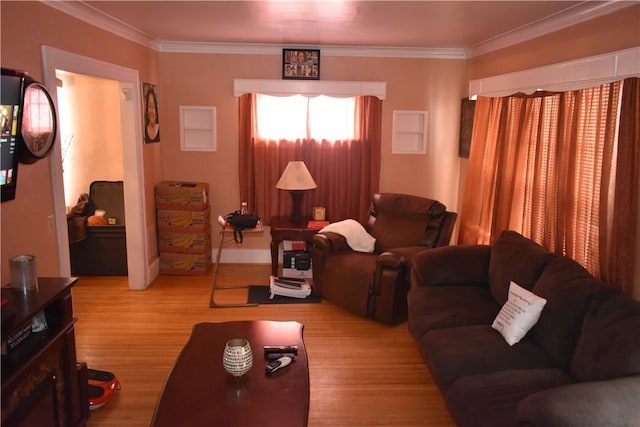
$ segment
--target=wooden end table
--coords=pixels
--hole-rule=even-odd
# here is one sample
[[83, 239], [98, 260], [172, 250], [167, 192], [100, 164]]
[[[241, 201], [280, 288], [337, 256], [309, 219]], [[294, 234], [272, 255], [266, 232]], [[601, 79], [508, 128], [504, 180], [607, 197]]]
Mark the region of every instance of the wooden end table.
[[279, 261], [278, 256], [278, 252], [280, 244], [283, 240], [302, 241], [310, 242], [319, 229], [315, 228], [308, 228], [308, 223], [311, 218], [305, 218], [299, 222], [295, 222], [291, 221], [290, 217], [276, 216], [271, 218], [270, 224], [271, 232], [271, 242], [270, 246], [271, 254], [271, 274], [278, 277], [278, 267]]

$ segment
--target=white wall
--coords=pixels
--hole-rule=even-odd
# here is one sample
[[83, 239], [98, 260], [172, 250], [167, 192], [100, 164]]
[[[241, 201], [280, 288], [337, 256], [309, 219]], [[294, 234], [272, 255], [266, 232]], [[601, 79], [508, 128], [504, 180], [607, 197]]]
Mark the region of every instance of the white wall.
[[98, 180], [123, 181], [122, 138], [120, 112], [120, 91], [118, 82], [74, 74], [58, 72], [57, 77], [63, 83], [58, 85], [58, 98], [60, 122], [60, 133], [62, 146], [65, 198], [67, 208], [74, 207], [81, 193], [88, 193], [91, 182]]

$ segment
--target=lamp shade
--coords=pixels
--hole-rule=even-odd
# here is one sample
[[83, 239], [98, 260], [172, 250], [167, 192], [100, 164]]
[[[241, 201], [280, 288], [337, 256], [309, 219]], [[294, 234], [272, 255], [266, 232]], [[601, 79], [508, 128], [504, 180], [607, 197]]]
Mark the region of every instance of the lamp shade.
[[282, 190], [288, 190], [292, 191], [301, 190], [308, 190], [318, 188], [315, 182], [303, 161], [290, 161], [285, 169], [275, 187]]

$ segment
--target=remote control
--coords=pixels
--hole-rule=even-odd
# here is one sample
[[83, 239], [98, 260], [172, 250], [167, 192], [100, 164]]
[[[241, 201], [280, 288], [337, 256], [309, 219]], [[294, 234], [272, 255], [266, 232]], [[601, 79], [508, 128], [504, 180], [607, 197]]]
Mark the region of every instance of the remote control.
[[264, 352], [265, 354], [276, 353], [290, 353], [297, 354], [298, 348], [296, 345], [265, 345], [264, 348]]
[[288, 366], [292, 362], [292, 358], [288, 357], [282, 357], [278, 359], [271, 362], [267, 365], [265, 369], [267, 374], [272, 374], [281, 368]]
[[292, 353], [270, 353], [266, 355], [269, 360], [274, 360], [278, 359], [282, 357], [290, 357], [294, 361], [296, 356]]

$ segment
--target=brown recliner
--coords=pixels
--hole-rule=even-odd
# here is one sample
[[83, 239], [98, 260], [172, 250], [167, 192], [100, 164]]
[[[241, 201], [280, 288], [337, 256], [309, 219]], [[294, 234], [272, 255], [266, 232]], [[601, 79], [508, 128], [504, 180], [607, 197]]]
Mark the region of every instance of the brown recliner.
[[446, 207], [438, 201], [411, 195], [388, 193], [374, 194], [367, 223], [363, 225], [367, 232], [376, 239], [374, 253], [358, 252], [351, 249], [344, 236], [331, 232], [318, 233], [313, 237], [312, 262], [314, 292], [355, 314], [371, 318], [387, 324], [394, 324], [407, 320], [407, 295], [409, 287], [409, 274], [408, 267], [413, 256], [417, 253], [429, 248], [449, 245], [457, 214], [446, 211]]

